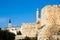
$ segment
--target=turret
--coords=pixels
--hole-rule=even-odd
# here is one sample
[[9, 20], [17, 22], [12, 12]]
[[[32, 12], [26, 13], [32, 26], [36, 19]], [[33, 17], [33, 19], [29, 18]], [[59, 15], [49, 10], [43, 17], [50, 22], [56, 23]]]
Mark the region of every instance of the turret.
[[12, 27], [11, 19], [9, 19], [8, 27]]
[[40, 12], [38, 8], [37, 7], [36, 16], [36, 23], [39, 24], [40, 22]]

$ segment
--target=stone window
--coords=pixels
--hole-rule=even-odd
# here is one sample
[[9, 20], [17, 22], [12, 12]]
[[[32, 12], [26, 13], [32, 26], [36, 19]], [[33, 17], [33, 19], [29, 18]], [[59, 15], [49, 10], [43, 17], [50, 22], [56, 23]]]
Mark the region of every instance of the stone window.
[[18, 30], [17, 35], [21, 35], [23, 34], [19, 31]]

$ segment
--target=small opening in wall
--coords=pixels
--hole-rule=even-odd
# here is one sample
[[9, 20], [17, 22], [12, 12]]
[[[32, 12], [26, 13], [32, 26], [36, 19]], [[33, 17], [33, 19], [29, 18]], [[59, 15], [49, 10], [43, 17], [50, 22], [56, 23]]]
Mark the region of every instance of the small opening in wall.
[[60, 30], [59, 31], [60, 33]]
[[19, 31], [18, 30], [17, 35], [21, 35], [23, 34]]

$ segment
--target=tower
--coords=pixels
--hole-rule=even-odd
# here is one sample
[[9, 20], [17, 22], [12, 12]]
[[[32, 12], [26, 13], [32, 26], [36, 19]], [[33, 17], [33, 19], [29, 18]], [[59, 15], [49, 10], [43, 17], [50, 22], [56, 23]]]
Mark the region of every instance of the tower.
[[11, 19], [9, 19], [8, 27], [12, 27]]
[[39, 24], [40, 22], [40, 12], [38, 8], [37, 7], [36, 16], [36, 23]]

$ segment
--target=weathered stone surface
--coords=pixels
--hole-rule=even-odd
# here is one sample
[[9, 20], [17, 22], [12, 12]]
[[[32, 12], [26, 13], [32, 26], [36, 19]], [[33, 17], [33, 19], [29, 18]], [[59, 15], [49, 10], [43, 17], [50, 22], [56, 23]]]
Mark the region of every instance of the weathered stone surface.
[[22, 26], [22, 31], [21, 31], [23, 36], [24, 35], [25, 35], [29, 37], [36, 37], [36, 35], [38, 28], [40, 25], [41, 24], [25, 24], [23, 25]]
[[41, 22], [41, 26], [45, 25], [46, 26], [42, 28], [41, 30], [42, 31], [38, 33], [39, 35], [38, 36], [38, 40], [46, 40], [56, 32], [59, 30], [60, 30], [60, 5], [49, 5], [45, 6], [42, 10], [42, 15]]

